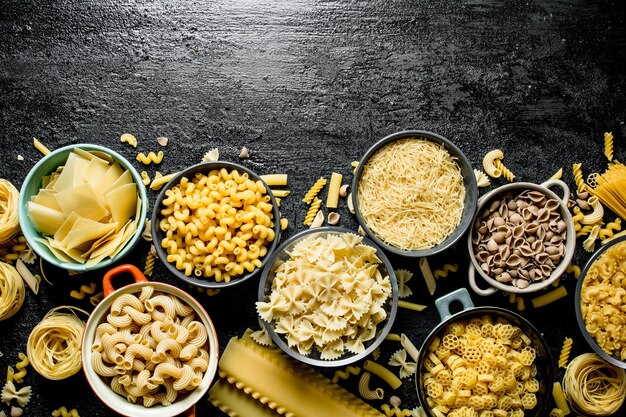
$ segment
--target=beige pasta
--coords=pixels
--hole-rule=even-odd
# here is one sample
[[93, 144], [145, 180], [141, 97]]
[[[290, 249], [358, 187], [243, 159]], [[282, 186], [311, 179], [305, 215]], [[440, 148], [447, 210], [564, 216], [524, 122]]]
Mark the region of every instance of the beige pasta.
[[326, 204], [326, 209], [336, 209], [338, 205], [339, 195], [340, 189], [341, 187], [342, 175], [338, 173], [334, 172], [331, 175], [327, 197]]
[[288, 174], [265, 174], [267, 175], [262, 175], [260, 176], [263, 181], [270, 187], [275, 186], [284, 186], [288, 185]]
[[534, 308], [539, 308], [556, 301], [563, 297], [567, 296], [567, 292], [565, 286], [560, 286], [555, 289], [549, 292], [531, 299], [531, 302]]
[[36, 138], [33, 138], [33, 144], [36, 149], [43, 155], [45, 156], [49, 154], [51, 151], [41, 142]]
[[478, 187], [487, 187], [490, 185], [490, 181], [488, 177], [483, 171], [474, 168], [474, 172]]
[[20, 230], [18, 216], [18, 207], [19, 193], [17, 189], [7, 180], [0, 178], [0, 244], [4, 243], [12, 239]]
[[324, 177], [320, 177], [319, 179], [315, 181], [315, 182], [307, 192], [303, 198], [303, 202], [307, 204], [310, 204], [313, 200], [319, 193], [327, 183], [326, 179]]
[[359, 381], [358, 390], [361, 397], [367, 400], [380, 400], [384, 398], [384, 390], [381, 388], [377, 388], [373, 390], [369, 387], [371, 376], [370, 372], [364, 372], [361, 376]]
[[602, 205], [597, 197], [593, 196], [589, 198], [588, 202], [592, 209], [592, 212], [584, 216], [580, 223], [586, 225], [593, 225], [601, 222], [604, 215], [604, 210]]
[[488, 152], [483, 158], [483, 167], [486, 173], [493, 178], [499, 178], [502, 174], [502, 170], [495, 166], [495, 161], [503, 159], [504, 155], [502, 151], [498, 149], [493, 150]]
[[133, 135], [129, 133], [123, 133], [120, 138], [120, 142], [125, 143], [126, 143], [131, 146], [136, 148], [138, 143], [137, 138]]
[[11, 265], [0, 261], [0, 321], [6, 320], [16, 314], [22, 306], [25, 299], [25, 287], [24, 282], [16, 269]]

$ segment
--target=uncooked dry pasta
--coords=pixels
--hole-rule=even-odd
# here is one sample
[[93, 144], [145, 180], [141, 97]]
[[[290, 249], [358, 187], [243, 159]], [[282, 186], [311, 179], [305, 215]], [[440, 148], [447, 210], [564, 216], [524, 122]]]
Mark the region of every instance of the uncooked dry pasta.
[[398, 282], [398, 294], [399, 298], [404, 298], [409, 297], [413, 292], [406, 283], [412, 278], [413, 274], [409, 271], [401, 269], [396, 270], [396, 278]]
[[558, 362], [558, 366], [561, 368], [566, 368], [569, 358], [573, 341], [571, 338], [567, 337], [564, 340], [559, 358]]
[[146, 284], [139, 295], [129, 293], [116, 297], [104, 322], [98, 325], [91, 349], [90, 361], [95, 372], [102, 377], [110, 378], [111, 389], [133, 403], [142, 403], [146, 408], [158, 404], [165, 406], [171, 405], [178, 397], [194, 390], [199, 386], [208, 367], [209, 358], [208, 347], [208, 331], [204, 324], [198, 319], [193, 308], [173, 295], [154, 291], [154, 287]]
[[313, 200], [319, 193], [328, 181], [323, 177], [318, 178], [315, 182], [310, 188], [305, 195], [302, 201], [306, 203], [306, 204], [310, 204]]
[[601, 222], [604, 215], [604, 210], [602, 205], [597, 197], [593, 196], [589, 198], [588, 203], [592, 207], [592, 212], [585, 215], [579, 223], [586, 225], [592, 225]]
[[388, 364], [391, 366], [395, 366], [400, 367], [399, 372], [399, 377], [402, 379], [406, 378], [414, 374], [417, 370], [417, 362], [411, 362], [407, 360], [407, 353], [406, 349], [402, 349], [395, 352], [391, 357]]
[[590, 192], [597, 197], [600, 201], [623, 219], [626, 219], [626, 166], [619, 162], [609, 164], [608, 169], [601, 175], [596, 178], [597, 186], [594, 188], [590, 188]]
[[612, 132], [606, 132], [605, 131], [603, 141], [604, 139], [604, 153], [607, 158], [609, 161], [613, 161], [613, 137]]
[[339, 192], [341, 187], [342, 175], [336, 172], [332, 172], [327, 195], [326, 206], [327, 209], [336, 209], [338, 205], [339, 196]]
[[473, 169], [474, 172], [478, 187], [487, 187], [490, 185], [490, 181], [486, 174], [482, 171], [477, 169]]
[[386, 145], [380, 149], [366, 162], [359, 180], [357, 197], [360, 212], [367, 226], [372, 232], [386, 243], [403, 250], [417, 250], [431, 248], [443, 242], [456, 228], [460, 222], [464, 207], [465, 193], [461, 172], [457, 163], [444, 146], [424, 139], [410, 138], [399, 140]]
[[539, 308], [549, 304], [558, 300], [566, 296], [567, 296], [567, 291], [564, 286], [560, 286], [555, 289], [551, 291], [531, 299], [531, 302], [534, 308]]
[[25, 299], [25, 287], [24, 282], [16, 269], [11, 265], [0, 261], [0, 322], [11, 317], [19, 311]]
[[483, 167], [486, 173], [490, 176], [494, 178], [498, 178], [502, 175], [502, 171], [495, 165], [495, 161], [500, 160], [504, 158], [503, 152], [499, 149], [495, 149], [488, 152], [483, 158]]
[[359, 394], [366, 400], [380, 400], [384, 398], [384, 390], [381, 388], [377, 388], [372, 390], [369, 386], [371, 375], [369, 372], [364, 372], [361, 376], [358, 387]]
[[267, 174], [265, 175], [261, 175], [260, 178], [269, 186], [286, 186], [288, 183], [288, 174]]
[[142, 163], [146, 165], [153, 163], [155, 164], [159, 164], [162, 162], [164, 155], [163, 151], [158, 151], [158, 153], [157, 153], [150, 151], [147, 155], [141, 152], [136, 157], [137, 160]]
[[436, 284], [435, 279], [430, 266], [428, 262], [426, 257], [422, 257], [418, 262], [421, 272], [430, 294], [433, 295], [436, 289]]
[[129, 133], [125, 133], [120, 136], [120, 142], [129, 144], [131, 146], [136, 148], [138, 143], [137, 138], [133, 135]]
[[364, 352], [368, 343], [376, 337], [378, 324], [387, 319], [386, 307], [392, 292], [392, 285], [389, 276], [383, 276], [379, 270], [381, 261], [376, 254], [375, 248], [363, 243], [360, 236], [347, 233], [329, 233], [325, 235], [310, 235], [303, 238], [289, 253], [290, 257], [276, 268], [270, 294], [266, 295], [266, 301], [257, 302], [256, 307], [260, 317], [272, 325], [277, 333], [286, 339], [288, 346], [296, 348], [301, 355], [309, 355], [316, 349], [324, 361], [340, 358], [346, 351], [356, 354]]
[[64, 165], [42, 179], [42, 187], [27, 204], [28, 215], [34, 226], [42, 235], [35, 240], [46, 246], [54, 256], [63, 262], [78, 264], [94, 265], [107, 258], [113, 258], [124, 248], [137, 230], [142, 204], [137, 187], [129, 170], [125, 170], [110, 158], [105, 159], [103, 154], [75, 148], [69, 155]]
[[623, 405], [626, 394], [626, 372], [622, 369], [610, 364], [594, 353], [585, 353], [573, 359], [567, 367], [563, 380], [563, 385], [566, 390], [566, 397], [577, 409], [586, 414], [593, 416], [606, 416], [616, 413]]
[[0, 244], [8, 241], [16, 235], [20, 229], [18, 215], [18, 207], [19, 193], [17, 189], [7, 180], [0, 178]]
[[397, 377], [389, 370], [383, 366], [373, 361], [368, 360], [363, 364], [363, 369], [371, 373], [376, 375], [387, 383], [394, 390], [400, 387], [402, 381]]
[[7, 381], [2, 390], [0, 397], [2, 401], [8, 404], [14, 399], [20, 406], [25, 407], [30, 400], [31, 396], [31, 386], [27, 386], [23, 387], [18, 390], [15, 385], [13, 381]]
[[75, 409], [68, 410], [65, 406], [63, 406], [53, 411], [51, 415], [54, 417], [80, 417], [80, 416], [77, 410]]
[[[85, 325], [75, 314], [72, 310], [76, 310], [88, 315], [85, 311], [71, 307], [62, 306], [51, 310], [46, 314], [40, 323], [35, 326], [31, 332], [27, 342], [27, 354], [33, 369], [46, 378], [52, 380], [58, 380], [65, 379], [77, 373], [82, 368], [81, 357], [81, 343]], [[64, 308], [70, 309], [71, 313], [61, 313], [57, 311]]]
[[335, 371], [332, 380], [333, 383], [337, 383], [340, 379], [344, 380], [348, 379], [351, 375], [359, 375], [361, 371], [361, 368], [353, 366], [348, 366], [343, 370], [339, 369]]
[[562, 411], [564, 415], [568, 415], [571, 411], [569, 407], [563, 390], [560, 382], [554, 382], [552, 390], [552, 395], [555, 403], [557, 407]]

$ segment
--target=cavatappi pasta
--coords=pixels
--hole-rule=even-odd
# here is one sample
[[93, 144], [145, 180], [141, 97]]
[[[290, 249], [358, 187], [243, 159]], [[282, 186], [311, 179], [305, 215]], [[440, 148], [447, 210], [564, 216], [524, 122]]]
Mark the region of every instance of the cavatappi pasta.
[[623, 308], [626, 302], [626, 242], [620, 242], [609, 248], [595, 260], [587, 272], [582, 285], [580, 307], [586, 329], [603, 351], [622, 360], [626, 360], [626, 313]]
[[448, 325], [445, 331], [440, 337], [436, 337], [428, 348], [429, 353], [423, 361], [420, 379], [427, 405], [436, 416], [478, 415], [485, 410], [490, 410], [495, 415], [511, 416], [509, 415], [524, 416], [524, 410], [533, 409], [537, 404], [536, 392], [540, 390], [540, 382], [535, 378], [537, 370], [535, 365], [536, 351], [532, 348], [530, 338], [523, 333], [521, 329], [503, 319], [493, 320], [489, 315], [465, 320], [457, 320]]
[[257, 310], [261, 318], [274, 326], [275, 331], [286, 339], [288, 346], [297, 348], [301, 355], [310, 355], [316, 348], [322, 360], [331, 360], [339, 358], [347, 351], [357, 354], [364, 352], [368, 341], [376, 337], [378, 324], [387, 319], [387, 312], [385, 307], [392, 292], [392, 285], [388, 276], [383, 276], [378, 269], [381, 261], [376, 254], [376, 249], [362, 242], [362, 237], [353, 234], [329, 233], [325, 235], [310, 235], [302, 239], [289, 254], [290, 258], [277, 267], [270, 292], [265, 301], [256, 303]]
[[454, 159], [442, 145], [421, 138], [406, 138], [387, 144], [371, 156], [365, 164], [357, 185], [358, 191], [357, 195], [360, 212], [369, 229], [386, 243], [403, 250], [416, 250], [432, 248], [445, 240], [458, 226], [463, 212], [465, 192], [460, 168]]
[[208, 345], [208, 330], [195, 313], [192, 307], [183, 302], [175, 296], [154, 291], [154, 287], [147, 285], [142, 288], [140, 295], [126, 294], [116, 297], [104, 322], [98, 325], [91, 349], [91, 365], [96, 373], [110, 381], [112, 390], [133, 403], [142, 403], [146, 408], [158, 404], [167, 406], [176, 401], [179, 396], [194, 390], [199, 386], [208, 367], [209, 360]]
[[198, 277], [211, 278], [218, 282], [228, 282], [233, 278], [261, 267], [262, 263], [261, 259], [267, 254], [267, 245], [275, 239], [273, 207], [270, 198], [262, 181], [253, 181], [247, 174], [223, 168], [219, 170], [212, 170], [206, 175], [198, 172], [192, 179], [183, 177], [178, 185], [166, 191], [161, 210], [161, 219], [158, 226], [165, 235], [160, 244], [167, 252], [167, 261], [173, 264], [187, 276], [194, 275]]

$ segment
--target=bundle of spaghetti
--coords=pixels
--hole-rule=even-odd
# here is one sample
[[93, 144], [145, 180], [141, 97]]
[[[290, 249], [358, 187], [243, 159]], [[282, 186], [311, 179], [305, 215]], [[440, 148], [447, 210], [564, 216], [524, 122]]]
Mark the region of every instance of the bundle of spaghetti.
[[610, 415], [618, 411], [622, 405], [626, 396], [626, 371], [605, 361], [598, 355], [594, 353], [585, 353], [573, 359], [567, 367], [563, 380], [563, 384], [566, 390], [566, 395], [569, 402], [576, 407], [579, 411], [592, 416], [605, 416]]
[[626, 219], [626, 166], [619, 162], [609, 164], [608, 169], [602, 174], [597, 177], [597, 186], [589, 189], [593, 195], [597, 196], [601, 203], [608, 207], [623, 219]]
[[18, 219], [18, 206], [19, 192], [9, 181], [0, 178], [0, 243], [10, 240], [20, 229]]
[[380, 149], [366, 162], [358, 183], [358, 203], [363, 219], [371, 231], [387, 243], [404, 250], [428, 249], [443, 242], [458, 226], [464, 209], [465, 190], [460, 169], [455, 160], [442, 145], [418, 138], [406, 138], [386, 145]]
[[9, 318], [18, 312], [24, 302], [25, 296], [25, 287], [23, 279], [18, 272], [12, 265], [2, 262], [0, 262], [0, 321], [2, 321]]
[[[85, 325], [75, 314], [74, 310], [81, 312], [88, 315], [85, 311], [74, 307], [60, 306], [49, 311], [38, 325], [32, 330], [27, 342], [27, 354], [33, 368], [41, 375], [50, 380], [59, 380], [67, 378], [77, 373], [81, 368], [81, 342]], [[61, 313], [56, 310], [68, 308], [72, 313]]]

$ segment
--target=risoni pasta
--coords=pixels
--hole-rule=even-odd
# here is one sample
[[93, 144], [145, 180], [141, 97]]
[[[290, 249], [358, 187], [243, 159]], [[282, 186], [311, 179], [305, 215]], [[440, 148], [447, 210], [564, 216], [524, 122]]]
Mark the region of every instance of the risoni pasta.
[[567, 367], [563, 380], [567, 399], [580, 411], [591, 416], [607, 416], [615, 413], [622, 407], [626, 394], [626, 372], [622, 369], [608, 363], [595, 353], [585, 353], [573, 359]]
[[495, 161], [503, 159], [504, 155], [502, 151], [498, 149], [493, 150], [488, 152], [483, 158], [483, 167], [486, 173], [490, 176], [494, 178], [498, 178], [502, 175], [502, 171], [495, 165]]
[[0, 261], [0, 321], [6, 320], [18, 312], [22, 306], [25, 299], [25, 287], [24, 282], [16, 269], [11, 265]]
[[91, 363], [95, 373], [109, 379], [112, 390], [133, 403], [142, 403], [146, 408], [158, 404], [169, 406], [181, 395], [194, 390], [201, 383], [204, 373], [208, 368], [208, 330], [197, 317], [192, 307], [184, 303], [175, 296], [158, 292], [151, 285], [145, 285], [139, 295], [127, 293], [117, 297], [113, 302], [106, 320], [97, 327], [94, 341], [91, 347]]
[[[34, 370], [49, 380], [58, 380], [65, 379], [77, 373], [82, 368], [80, 348], [85, 324], [73, 313], [58, 313], [59, 309], [66, 308], [62, 306], [51, 310], [45, 315], [41, 322], [34, 327], [29, 336], [27, 343], [27, 355]], [[84, 311], [72, 307], [68, 309], [79, 311], [89, 315]]]
[[443, 145], [422, 138], [406, 138], [387, 144], [372, 155], [365, 164], [357, 185], [358, 191], [357, 196], [359, 209], [366, 225], [372, 232], [386, 243], [402, 250], [418, 250], [431, 248], [443, 242], [459, 225], [464, 208], [465, 190], [459, 166]]
[[161, 217], [158, 226], [165, 235], [160, 244], [167, 252], [167, 261], [173, 264], [187, 276], [193, 275], [205, 278], [212, 278], [217, 282], [226, 282], [247, 272], [251, 272], [262, 266], [262, 259], [267, 253], [269, 243], [275, 239], [273, 205], [262, 181], [254, 181], [245, 173], [223, 168], [211, 170], [207, 175], [198, 172], [192, 180], [184, 176], [177, 185], [165, 191], [165, 195], [160, 210]]
[[0, 244], [8, 241], [16, 235], [20, 229], [18, 217], [18, 207], [19, 193], [17, 189], [7, 180], [0, 178]]

